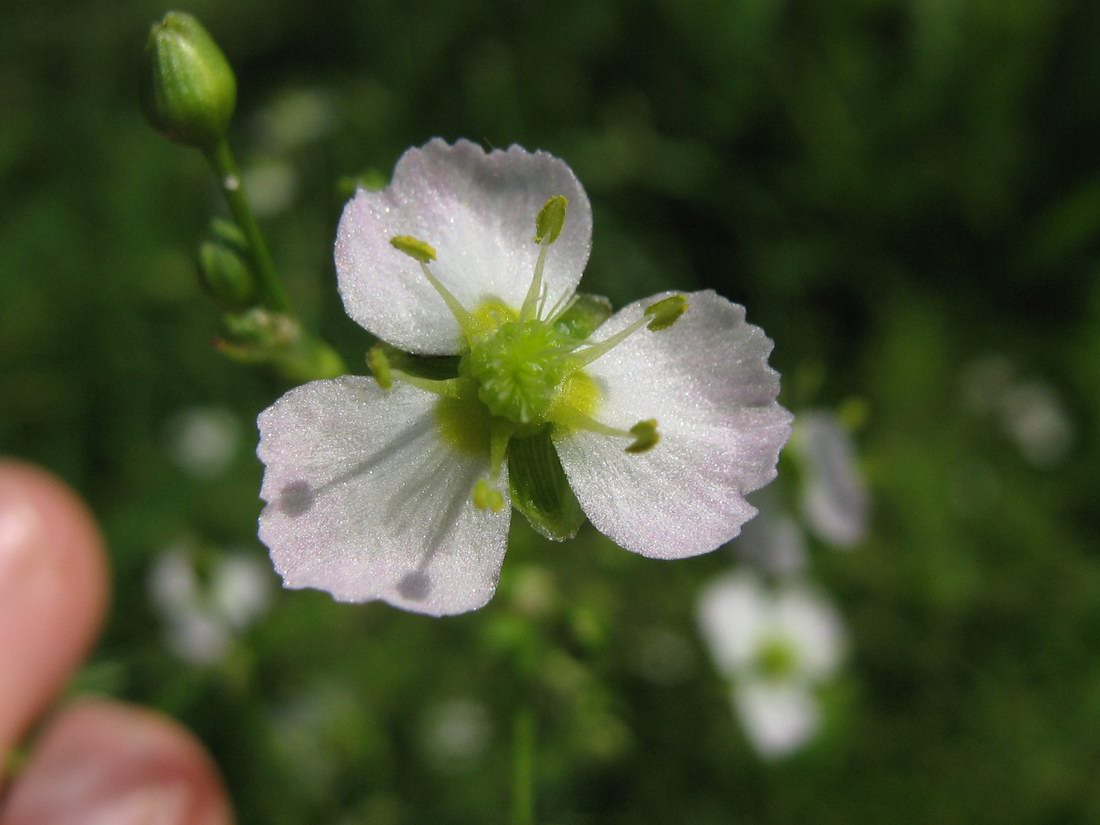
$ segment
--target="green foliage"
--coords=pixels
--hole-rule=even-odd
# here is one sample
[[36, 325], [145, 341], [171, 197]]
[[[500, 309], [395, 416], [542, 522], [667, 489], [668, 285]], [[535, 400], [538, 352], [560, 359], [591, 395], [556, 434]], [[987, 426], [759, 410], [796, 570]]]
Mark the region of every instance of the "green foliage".
[[[220, 317], [194, 277], [194, 252], [220, 196], [201, 158], [150, 135], [135, 102], [149, 4], [92, 2], [57, 6], [11, 4], [0, 13], [0, 183], [7, 200], [0, 229], [0, 448], [56, 470], [85, 494], [106, 528], [115, 579], [113, 615], [83, 683], [166, 710], [193, 727], [214, 752], [244, 822], [466, 823], [502, 821], [507, 814], [514, 709], [530, 704], [536, 715], [535, 791], [540, 823], [1085, 823], [1100, 819], [1100, 792], [1092, 774], [1100, 731], [1098, 442], [1100, 419], [1100, 172], [1095, 151], [1100, 11], [1090, 2], [855, 0], [808, 4], [767, 0], [566, 0], [551, 19], [513, 2], [195, 3], [194, 10], [231, 58], [243, 92], [231, 134], [254, 203], [301, 319], [357, 366], [373, 342], [341, 312], [331, 257], [341, 179], [376, 181], [405, 148], [437, 135], [548, 149], [571, 165], [594, 202], [593, 249], [583, 288], [621, 304], [659, 291], [713, 288], [743, 304], [773, 340], [786, 404], [796, 411], [858, 398], [869, 412], [857, 439], [875, 503], [871, 536], [850, 554], [815, 547], [813, 575], [836, 599], [852, 637], [850, 671], [828, 698], [828, 726], [815, 746], [785, 763], [766, 764], [755, 758], [730, 712], [728, 694], [696, 638], [693, 600], [704, 582], [732, 564], [726, 552], [670, 564], [627, 555], [587, 527], [568, 543], [550, 544], [517, 516], [497, 598], [478, 614], [442, 621], [287, 590], [216, 666], [190, 667], [167, 652], [146, 579], [161, 550], [181, 538], [265, 555], [255, 536], [260, 470], [254, 456], [253, 418], [288, 386], [210, 350]], [[1075, 430], [1070, 448], [1052, 463], [1031, 463], [1004, 427], [966, 401], [970, 365], [994, 353], [1055, 389]], [[179, 463], [172, 419], [195, 405], [228, 411], [240, 430], [223, 469], [203, 477]]]

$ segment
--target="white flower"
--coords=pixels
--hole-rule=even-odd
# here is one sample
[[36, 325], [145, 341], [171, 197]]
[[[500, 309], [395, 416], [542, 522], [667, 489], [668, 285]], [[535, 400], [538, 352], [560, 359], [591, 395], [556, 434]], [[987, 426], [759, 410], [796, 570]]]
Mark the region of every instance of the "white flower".
[[230, 410], [216, 407], [192, 407], [176, 413], [169, 421], [166, 428], [167, 452], [181, 468], [196, 478], [212, 479], [221, 475], [226, 471], [236, 455], [241, 441], [241, 423]]
[[804, 479], [802, 497], [802, 512], [810, 528], [824, 540], [840, 547], [850, 547], [863, 540], [868, 524], [869, 497], [857, 464], [856, 455], [850, 435], [834, 414], [823, 411], [814, 411], [799, 414], [791, 446], [802, 460]]
[[166, 622], [168, 647], [183, 660], [196, 664], [213, 664], [224, 656], [236, 635], [267, 610], [272, 596], [270, 572], [254, 558], [241, 553], [229, 553], [216, 558], [207, 581], [201, 581], [196, 569], [193, 549], [184, 542], [165, 549], [154, 564], [150, 575], [149, 586], [152, 601]]
[[799, 584], [784, 584], [775, 592], [768, 591], [754, 575], [731, 573], [711, 583], [699, 598], [698, 619], [702, 635], [720, 672], [731, 682], [732, 704], [754, 746], [765, 758], [780, 757], [796, 750], [815, 736], [820, 723], [820, 712], [815, 689], [835, 675], [844, 655], [846, 644], [843, 626], [835, 609], [818, 594]]
[[[766, 365], [772, 345], [760, 329], [744, 322], [744, 309], [709, 291], [686, 295], [665, 295], [628, 305], [592, 332], [582, 322], [607, 317], [600, 301], [573, 301], [591, 246], [591, 211], [585, 192], [563, 161], [516, 147], [487, 153], [474, 143], [434, 141], [401, 157], [388, 188], [380, 192], [360, 191], [344, 210], [335, 246], [339, 289], [349, 316], [388, 344], [414, 354], [461, 356], [450, 378], [427, 378], [382, 347], [369, 356], [375, 379], [353, 376], [310, 383], [290, 391], [261, 415], [259, 455], [266, 466], [260, 533], [288, 587], [319, 587], [348, 602], [382, 599], [402, 608], [437, 615], [469, 611], [487, 602], [495, 588], [505, 550], [512, 503], [552, 538], [566, 538], [580, 523], [551, 530], [530, 514], [535, 507], [511, 495], [525, 479], [555, 477], [545, 467], [560, 462], [569, 488], [550, 491], [564, 514], [571, 500], [596, 527], [627, 549], [653, 558], [677, 558], [707, 552], [730, 540], [755, 512], [743, 496], [774, 478], [777, 454], [790, 432], [790, 415], [777, 405], [778, 375]], [[531, 458], [531, 444], [547, 447]]]
[[962, 386], [965, 404], [978, 416], [995, 418], [1004, 432], [1016, 445], [1025, 459], [1037, 467], [1047, 468], [1055, 465], [1066, 457], [1075, 438], [1073, 423], [1055, 389], [1043, 381], [1021, 378], [1014, 364], [1003, 355], [987, 355], [973, 362], [962, 371]]

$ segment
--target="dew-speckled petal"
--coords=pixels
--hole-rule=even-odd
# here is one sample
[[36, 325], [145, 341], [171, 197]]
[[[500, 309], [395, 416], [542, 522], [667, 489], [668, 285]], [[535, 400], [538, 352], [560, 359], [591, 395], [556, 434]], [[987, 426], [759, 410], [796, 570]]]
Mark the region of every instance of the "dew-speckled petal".
[[[361, 602], [380, 599], [407, 610], [434, 615], [461, 613], [483, 606], [493, 595], [506, 547], [510, 510], [497, 513], [477, 510], [471, 503], [471, 489], [489, 470], [486, 450], [458, 450], [441, 433], [436, 396], [400, 383], [386, 393], [370, 378], [348, 377], [314, 382], [292, 389], [259, 416], [259, 457], [266, 466], [261, 495], [267, 504], [260, 517], [260, 535], [287, 587], [323, 589], [342, 601]], [[502, 491], [508, 491], [506, 474], [500, 481]]]
[[428, 354], [455, 354], [463, 347], [458, 324], [438, 294], [424, 277], [417, 263], [390, 246], [392, 236], [411, 235], [431, 245], [438, 254], [431, 271], [469, 311], [491, 296], [519, 309], [530, 285], [538, 253], [534, 240], [536, 215], [550, 197], [563, 194], [568, 200], [567, 216], [561, 234], [548, 250], [544, 273], [548, 307], [575, 291], [589, 256], [592, 222], [589, 199], [566, 163], [544, 152], [529, 152], [518, 146], [488, 152], [464, 139], [452, 145], [436, 138], [420, 149], [409, 149], [398, 162], [390, 185], [382, 191], [359, 191], [345, 208], [338, 228], [335, 255], [340, 292], [349, 316], [376, 336], [407, 351]]
[[[791, 415], [776, 403], [780, 376], [766, 362], [773, 345], [760, 328], [746, 323], [744, 309], [708, 290], [687, 295], [688, 311], [670, 328], [655, 332], [642, 329], [586, 368], [600, 387], [601, 399], [593, 417], [612, 427], [627, 429], [641, 420], [656, 419], [661, 439], [653, 449], [636, 455], [623, 451], [629, 441], [585, 431], [556, 431], [554, 440], [571, 487], [593, 525], [626, 549], [654, 558], [680, 558], [711, 551], [735, 537], [755, 511], [744, 496], [775, 478], [778, 453], [791, 432]], [[646, 307], [665, 295], [659, 295], [624, 307], [593, 335], [592, 341], [604, 340], [640, 317]]]

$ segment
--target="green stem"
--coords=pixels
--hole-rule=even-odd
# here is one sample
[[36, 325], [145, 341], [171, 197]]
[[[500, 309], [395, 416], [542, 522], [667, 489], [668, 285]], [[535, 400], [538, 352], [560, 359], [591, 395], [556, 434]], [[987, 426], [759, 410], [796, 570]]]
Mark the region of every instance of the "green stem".
[[227, 141], [223, 138], [211, 149], [206, 152], [206, 156], [216, 175], [233, 217], [246, 238], [267, 308], [290, 315], [293, 314], [289, 300], [282, 286], [272, 257], [245, 194], [242, 178], [237, 167], [235, 159]]
[[525, 705], [517, 711], [514, 723], [514, 764], [512, 820], [513, 825], [534, 825], [534, 758], [536, 733], [535, 728], [535, 719], [531, 706]]

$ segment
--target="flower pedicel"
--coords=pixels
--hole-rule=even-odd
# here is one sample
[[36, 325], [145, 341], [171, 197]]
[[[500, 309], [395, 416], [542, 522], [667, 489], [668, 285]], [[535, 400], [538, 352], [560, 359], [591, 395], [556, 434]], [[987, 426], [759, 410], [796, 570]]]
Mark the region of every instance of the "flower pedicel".
[[266, 466], [260, 532], [287, 587], [318, 587], [345, 601], [384, 600], [401, 608], [436, 615], [465, 612], [483, 606], [493, 594], [505, 552], [512, 505], [546, 536], [560, 540], [574, 535], [584, 519], [627, 549], [652, 558], [680, 558], [711, 551], [734, 537], [755, 511], [743, 496], [774, 478], [777, 455], [790, 433], [790, 414], [776, 403], [780, 376], [766, 364], [773, 344], [760, 329], [744, 322], [744, 310], [711, 291], [665, 294], [633, 303], [612, 316], [605, 300], [575, 293], [591, 248], [591, 209], [583, 188], [562, 160], [515, 146], [487, 153], [474, 143], [433, 141], [403, 154], [387, 190], [359, 191], [343, 212], [335, 245], [339, 290], [350, 317], [384, 341], [367, 358], [374, 377], [346, 376], [293, 388], [259, 416], [259, 456]]

